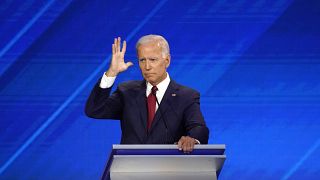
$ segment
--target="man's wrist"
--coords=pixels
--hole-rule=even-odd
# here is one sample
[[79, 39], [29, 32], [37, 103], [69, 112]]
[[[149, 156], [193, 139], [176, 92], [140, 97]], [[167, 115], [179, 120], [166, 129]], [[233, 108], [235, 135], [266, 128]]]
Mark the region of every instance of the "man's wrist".
[[104, 89], [106, 88], [110, 88], [113, 84], [116, 78], [117, 77], [109, 77], [105, 74], [107, 73], [104, 73], [101, 79], [100, 84], [100, 88]]
[[105, 74], [107, 77], [115, 77], [119, 74], [115, 72], [114, 71], [109, 69], [109, 70], [106, 71]]
[[194, 138], [193, 138], [195, 142], [195, 144], [201, 144], [200, 141]]

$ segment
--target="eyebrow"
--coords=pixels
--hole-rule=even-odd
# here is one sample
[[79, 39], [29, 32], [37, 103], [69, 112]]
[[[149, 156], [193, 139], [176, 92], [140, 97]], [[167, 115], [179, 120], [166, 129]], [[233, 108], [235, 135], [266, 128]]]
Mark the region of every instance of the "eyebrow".
[[139, 60], [152, 59], [159, 59], [159, 57], [141, 57], [143, 58], [139, 58]]

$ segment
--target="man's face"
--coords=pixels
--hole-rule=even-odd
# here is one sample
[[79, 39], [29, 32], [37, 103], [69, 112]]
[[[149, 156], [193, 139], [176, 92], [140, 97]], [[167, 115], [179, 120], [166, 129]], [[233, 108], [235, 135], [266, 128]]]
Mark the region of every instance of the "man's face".
[[152, 84], [154, 86], [158, 84], [166, 78], [166, 68], [169, 66], [170, 62], [170, 56], [166, 54], [166, 57], [163, 57], [163, 54], [160, 47], [157, 46], [156, 43], [152, 43], [148, 44], [140, 45], [137, 50], [139, 65], [143, 76], [145, 80]]

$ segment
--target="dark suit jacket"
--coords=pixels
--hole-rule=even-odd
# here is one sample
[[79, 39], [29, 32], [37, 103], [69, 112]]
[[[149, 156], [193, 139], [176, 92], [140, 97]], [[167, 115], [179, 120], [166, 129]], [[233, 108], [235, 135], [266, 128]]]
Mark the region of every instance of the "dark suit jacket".
[[[89, 117], [99, 119], [117, 119], [121, 120], [121, 127], [122, 133], [121, 140], [121, 144], [172, 144], [177, 141], [183, 136], [189, 136], [199, 140], [203, 144], [208, 144], [208, 139], [209, 131], [205, 124], [200, 108], [200, 104], [199, 102], [200, 96], [198, 92], [189, 88], [178, 84], [172, 80], [171, 80], [163, 98], [157, 111], [150, 130], [147, 130], [147, 115], [146, 90], [146, 81], [131, 81], [120, 84], [114, 93], [113, 92], [110, 96], [111, 88], [103, 89], [99, 87], [100, 81], [97, 82], [90, 95], [87, 101], [85, 112]], [[164, 125], [166, 121], [167, 127]]]

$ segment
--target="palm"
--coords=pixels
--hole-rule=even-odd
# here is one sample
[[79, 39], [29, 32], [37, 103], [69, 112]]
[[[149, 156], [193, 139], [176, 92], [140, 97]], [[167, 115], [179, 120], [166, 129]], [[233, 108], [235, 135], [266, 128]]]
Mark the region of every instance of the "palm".
[[124, 53], [120, 52], [120, 53], [113, 54], [112, 57], [112, 61], [111, 66], [113, 66], [118, 72], [122, 72], [126, 70], [129, 66], [124, 62]]
[[121, 41], [120, 36], [119, 38], [115, 38], [114, 43], [113, 45], [112, 43], [112, 57], [110, 69], [116, 74], [122, 72], [126, 70], [132, 65], [133, 65], [132, 62], [129, 62], [125, 63], [124, 58], [124, 57], [126, 50], [126, 41], [123, 41], [123, 44], [122, 51], [120, 47]]

